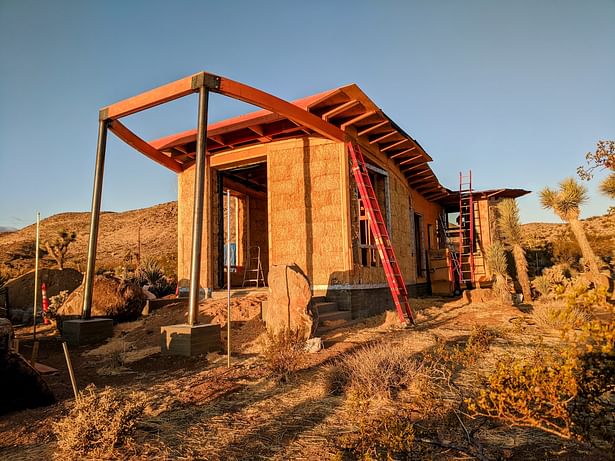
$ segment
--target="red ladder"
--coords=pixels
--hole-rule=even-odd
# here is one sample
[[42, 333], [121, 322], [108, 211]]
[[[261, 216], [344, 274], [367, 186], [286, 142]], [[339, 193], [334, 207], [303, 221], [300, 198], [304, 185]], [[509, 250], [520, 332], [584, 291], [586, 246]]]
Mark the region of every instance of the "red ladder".
[[460, 172], [459, 176], [460, 180], [459, 195], [460, 220], [459, 225], [459, 250], [461, 269], [461, 282], [465, 282], [468, 287], [473, 287], [475, 281], [474, 278], [474, 207], [472, 183], [472, 172], [465, 176]]
[[413, 312], [409, 303], [407, 289], [397, 261], [393, 247], [374, 191], [360, 147], [356, 145], [356, 151], [354, 145], [349, 141], [348, 148], [352, 162], [352, 171], [357, 184], [360, 196], [368, 217], [370, 228], [375, 240], [397, 312], [401, 322], [405, 324], [415, 324]]

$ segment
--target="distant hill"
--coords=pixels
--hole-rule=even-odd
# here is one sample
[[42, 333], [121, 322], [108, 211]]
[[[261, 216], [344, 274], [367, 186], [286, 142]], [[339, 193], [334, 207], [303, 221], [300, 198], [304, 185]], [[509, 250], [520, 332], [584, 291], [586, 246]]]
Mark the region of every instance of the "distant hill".
[[2, 233], [13, 232], [17, 230], [17, 228], [12, 227], [0, 226], [0, 233]]
[[[543, 249], [554, 244], [564, 245], [569, 244], [578, 248], [573, 236], [567, 224], [563, 223], [559, 224], [549, 223], [530, 223], [522, 225], [525, 244], [524, 246], [529, 249]], [[589, 241], [596, 254], [600, 256], [615, 256], [615, 214], [610, 215], [596, 216], [582, 220]]]
[[[176, 271], [177, 249], [177, 202], [169, 202], [147, 208], [122, 212], [105, 212], [101, 213], [97, 257], [97, 268], [113, 268], [123, 264], [129, 252], [137, 253], [139, 228], [141, 241], [141, 258], [151, 257], [161, 261], [166, 270]], [[58, 230], [63, 229], [77, 232], [77, 239], [68, 249], [66, 266], [84, 270], [86, 263], [90, 213], [86, 212], [65, 212], [41, 220], [40, 237], [41, 242], [54, 238]], [[17, 231], [0, 234], [0, 266], [7, 269], [14, 275], [34, 268], [36, 226], [33, 224]], [[55, 265], [52, 258], [45, 256], [42, 260], [42, 267], [50, 267]]]

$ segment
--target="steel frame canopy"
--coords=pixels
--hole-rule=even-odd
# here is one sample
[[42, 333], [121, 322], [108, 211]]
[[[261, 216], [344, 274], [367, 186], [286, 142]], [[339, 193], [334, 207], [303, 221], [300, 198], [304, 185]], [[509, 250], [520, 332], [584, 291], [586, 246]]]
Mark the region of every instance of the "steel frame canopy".
[[91, 315], [92, 296], [99, 223], [107, 134], [108, 130], [146, 156], [177, 173], [184, 171], [181, 164], [163, 153], [131, 131], [118, 120], [124, 117], [194, 93], [199, 93], [198, 110], [196, 160], [192, 240], [189, 310], [189, 325], [195, 325], [198, 321], [198, 303], [200, 287], [200, 280], [203, 214], [203, 202], [205, 175], [205, 159], [207, 148], [207, 122], [208, 96], [210, 91], [260, 107], [283, 116], [333, 141], [345, 142], [346, 136], [343, 130], [315, 115], [285, 100], [244, 84], [206, 72], [200, 72], [116, 103], [100, 110], [95, 172], [92, 198], [90, 230], [82, 313], [82, 319], [89, 319]]

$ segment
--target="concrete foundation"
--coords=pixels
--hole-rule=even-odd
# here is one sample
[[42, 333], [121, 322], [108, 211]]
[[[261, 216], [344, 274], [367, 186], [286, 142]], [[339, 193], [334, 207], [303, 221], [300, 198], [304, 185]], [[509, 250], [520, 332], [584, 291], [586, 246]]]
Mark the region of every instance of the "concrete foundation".
[[81, 319], [69, 320], [63, 322], [62, 329], [62, 333], [63, 337], [69, 345], [78, 346], [92, 344], [104, 341], [113, 335], [113, 320], [105, 318], [94, 318], [85, 320]]
[[163, 355], [170, 355], [193, 356], [203, 354], [214, 351], [218, 351], [222, 349], [221, 337], [219, 324], [208, 324], [198, 325], [178, 324], [178, 325], [161, 326], [161, 351]]

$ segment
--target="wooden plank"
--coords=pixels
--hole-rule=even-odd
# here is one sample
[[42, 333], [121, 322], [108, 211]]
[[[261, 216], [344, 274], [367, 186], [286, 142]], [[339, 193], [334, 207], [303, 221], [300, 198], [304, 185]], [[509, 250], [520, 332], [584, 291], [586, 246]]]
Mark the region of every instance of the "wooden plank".
[[370, 144], [374, 144], [382, 141], [394, 135], [396, 135], [399, 133], [395, 130], [394, 130], [390, 132], [389, 132], [374, 139], [369, 141]]
[[183, 169], [181, 164], [156, 149], [131, 131], [117, 120], [109, 122], [108, 128], [119, 138], [149, 158], [177, 173], [181, 172]]
[[420, 163], [416, 165], [406, 168], [400, 170], [405, 173], [410, 171], [415, 170], [419, 168], [424, 168], [428, 169], [429, 167], [424, 163]]
[[225, 176], [223, 182], [224, 186], [232, 190], [251, 197], [263, 200], [266, 200], [267, 196], [267, 192], [257, 191], [230, 178]]
[[261, 161], [266, 161], [267, 157], [267, 147], [262, 145], [254, 146], [255, 147], [234, 150], [215, 154], [210, 157], [210, 165], [217, 168], [224, 166], [237, 166], [244, 165]]
[[100, 114], [101, 119], [105, 120], [109, 119], [113, 120], [156, 106], [172, 100], [180, 98], [198, 90], [193, 87], [193, 76], [189, 76], [161, 86], [121, 101], [101, 109]]
[[373, 131], [390, 123], [389, 120], [384, 120], [384, 121], [377, 123], [358, 132], [357, 131], [357, 136], [362, 136], [367, 134]]
[[418, 147], [414, 146], [413, 147], [391, 155], [390, 158], [394, 159], [395, 158], [406, 155], [407, 154], [412, 151], [416, 150], [417, 148]]
[[264, 108], [288, 118], [307, 128], [311, 129], [329, 139], [339, 142], [343, 142], [346, 138], [344, 132], [335, 126], [323, 120], [319, 117], [297, 106], [282, 99], [257, 89], [226, 78], [221, 78], [219, 88], [212, 91]]
[[344, 130], [349, 126], [354, 124], [377, 113], [377, 111], [368, 111], [351, 119], [345, 122], [341, 125], [341, 129]]
[[359, 101], [352, 99], [351, 100], [336, 107], [322, 114], [322, 118], [327, 121], [335, 116], [340, 114], [349, 109], [354, 107], [359, 104]]
[[[422, 159], [423, 159], [423, 156], [420, 154], [418, 154], [400, 162], [399, 163], [400, 166], [403, 165], [407, 164], [412, 163], [417, 160]], [[422, 164], [426, 164], [427, 163], [423, 161]]]
[[398, 147], [398, 146], [407, 142], [409, 142], [409, 140], [404, 138], [404, 139], [401, 140], [393, 143], [384, 147], [381, 147], [380, 150], [384, 152], [393, 148]]

